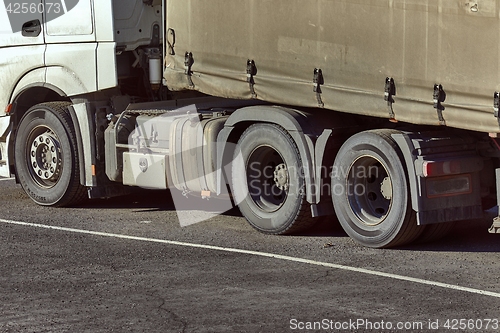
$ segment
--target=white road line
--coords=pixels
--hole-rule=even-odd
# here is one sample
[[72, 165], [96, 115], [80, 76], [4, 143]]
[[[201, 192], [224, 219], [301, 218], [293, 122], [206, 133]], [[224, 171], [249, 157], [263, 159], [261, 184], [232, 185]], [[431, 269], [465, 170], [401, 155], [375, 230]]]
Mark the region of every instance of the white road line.
[[10, 178], [0, 178], [0, 181], [4, 181], [13, 180], [16, 178], [12, 177]]
[[301, 263], [348, 271], [410, 282], [465, 292], [494, 297], [500, 298], [500, 293], [471, 288], [434, 281], [394, 274], [366, 269], [306, 259], [263, 252], [252, 251], [248, 250], [191, 243], [133, 236], [93, 231], [63, 227], [8, 220], [4, 219], [0, 219], [0, 223], [55, 230], [83, 234], [123, 239], [180, 246], [195, 248], [244, 254], [277, 259], [293, 262]]

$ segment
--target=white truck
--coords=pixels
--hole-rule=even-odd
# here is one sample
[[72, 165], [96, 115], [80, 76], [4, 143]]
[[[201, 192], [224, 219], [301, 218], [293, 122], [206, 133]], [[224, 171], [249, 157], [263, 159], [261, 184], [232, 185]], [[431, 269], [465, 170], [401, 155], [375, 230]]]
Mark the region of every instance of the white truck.
[[[347, 234], [362, 245], [379, 248], [437, 239], [453, 227], [453, 221], [483, 217], [483, 210], [496, 206], [500, 174], [499, 110], [500, 100], [500, 37], [499, 0], [437, 2], [428, 0], [375, 0], [368, 2], [348, 0], [139, 0], [5, 0], [0, 13], [0, 176], [14, 176], [27, 194], [39, 205], [70, 206], [83, 199], [109, 197], [127, 193], [131, 186], [161, 189], [171, 188], [206, 198], [229, 196], [252, 226], [263, 233], [292, 234], [311, 226], [321, 216], [337, 217]], [[500, 228], [497, 218], [489, 231], [496, 233]]]

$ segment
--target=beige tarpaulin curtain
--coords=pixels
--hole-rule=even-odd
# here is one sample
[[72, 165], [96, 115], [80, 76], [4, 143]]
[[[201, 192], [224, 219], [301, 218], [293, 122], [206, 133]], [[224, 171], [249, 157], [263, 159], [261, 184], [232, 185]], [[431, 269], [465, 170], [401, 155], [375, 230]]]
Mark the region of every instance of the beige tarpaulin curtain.
[[[498, 13], [500, 9], [500, 0], [483, 0], [479, 4], [453, 0], [443, 1], [425, 0], [168, 0], [166, 11], [166, 26], [175, 36], [175, 43], [165, 60], [165, 78], [171, 90], [193, 89], [215, 96], [248, 99], [253, 98], [290, 105], [325, 108], [345, 112], [388, 118], [419, 124], [442, 125], [485, 132], [500, 132], [498, 120], [494, 115], [494, 92], [500, 90], [499, 64], [500, 30]], [[255, 62], [255, 68], [248, 69], [248, 60]], [[321, 70], [319, 81], [317, 71]]]

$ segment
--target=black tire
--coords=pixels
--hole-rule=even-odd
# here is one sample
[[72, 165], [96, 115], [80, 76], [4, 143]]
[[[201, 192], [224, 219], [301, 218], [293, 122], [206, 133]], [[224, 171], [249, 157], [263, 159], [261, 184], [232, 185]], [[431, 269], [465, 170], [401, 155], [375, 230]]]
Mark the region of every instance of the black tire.
[[232, 192], [239, 209], [250, 225], [261, 232], [268, 234], [290, 234], [307, 229], [317, 221], [311, 217], [310, 205], [305, 199], [305, 182], [303, 173], [302, 162], [297, 146], [289, 134], [281, 127], [271, 124], [253, 124], [241, 136], [237, 145], [232, 165]]
[[444, 237], [449, 234], [453, 226], [453, 222], [446, 222], [444, 223], [440, 223], [421, 226], [421, 229], [423, 226], [423, 231], [416, 242], [420, 243], [427, 243], [436, 241]]
[[15, 162], [16, 172], [21, 185], [26, 193], [30, 196], [33, 201], [40, 205], [49, 206], [64, 206], [73, 205], [83, 200], [87, 195], [85, 187], [80, 184], [77, 142], [74, 127], [67, 109], [70, 103], [66, 102], [50, 102], [37, 105], [28, 110], [21, 120], [17, 130], [15, 145]]
[[358, 133], [346, 141], [337, 154], [332, 171], [332, 195], [334, 208], [340, 223], [347, 234], [361, 245], [374, 248], [387, 248], [410, 243], [417, 238], [423, 229], [417, 226], [415, 213], [412, 209], [407, 174], [402, 155], [398, 147], [390, 135], [399, 132], [392, 130], [375, 130]]

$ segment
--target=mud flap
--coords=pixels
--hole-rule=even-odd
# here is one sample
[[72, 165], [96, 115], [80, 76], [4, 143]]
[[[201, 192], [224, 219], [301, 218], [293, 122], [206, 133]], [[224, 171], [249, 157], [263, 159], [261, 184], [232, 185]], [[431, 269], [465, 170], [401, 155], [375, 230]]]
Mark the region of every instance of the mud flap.
[[[461, 136], [451, 133], [432, 131], [428, 132], [393, 134], [393, 138], [400, 147], [405, 159], [408, 171], [410, 187], [412, 194], [412, 206], [417, 214], [417, 224], [421, 225], [481, 218], [483, 214], [480, 198], [479, 175], [483, 168], [482, 158], [476, 154], [475, 149], [476, 144], [474, 137]], [[447, 176], [459, 176], [464, 174], [464, 178], [469, 178], [467, 183], [471, 185], [468, 191], [454, 195], [448, 195], [444, 193], [432, 193], [429, 182], [442, 181], [441, 188], [446, 188], [450, 186], [447, 182]], [[425, 162], [437, 162], [444, 161], [450, 164], [456, 164], [461, 171], [455, 174], [446, 172], [432, 176], [425, 176], [423, 168]]]
[[500, 233], [500, 168], [495, 170], [496, 174], [496, 178], [497, 198], [497, 202], [499, 211], [498, 212], [498, 216], [493, 219], [493, 222], [491, 226], [488, 231], [490, 232], [488, 233]]

